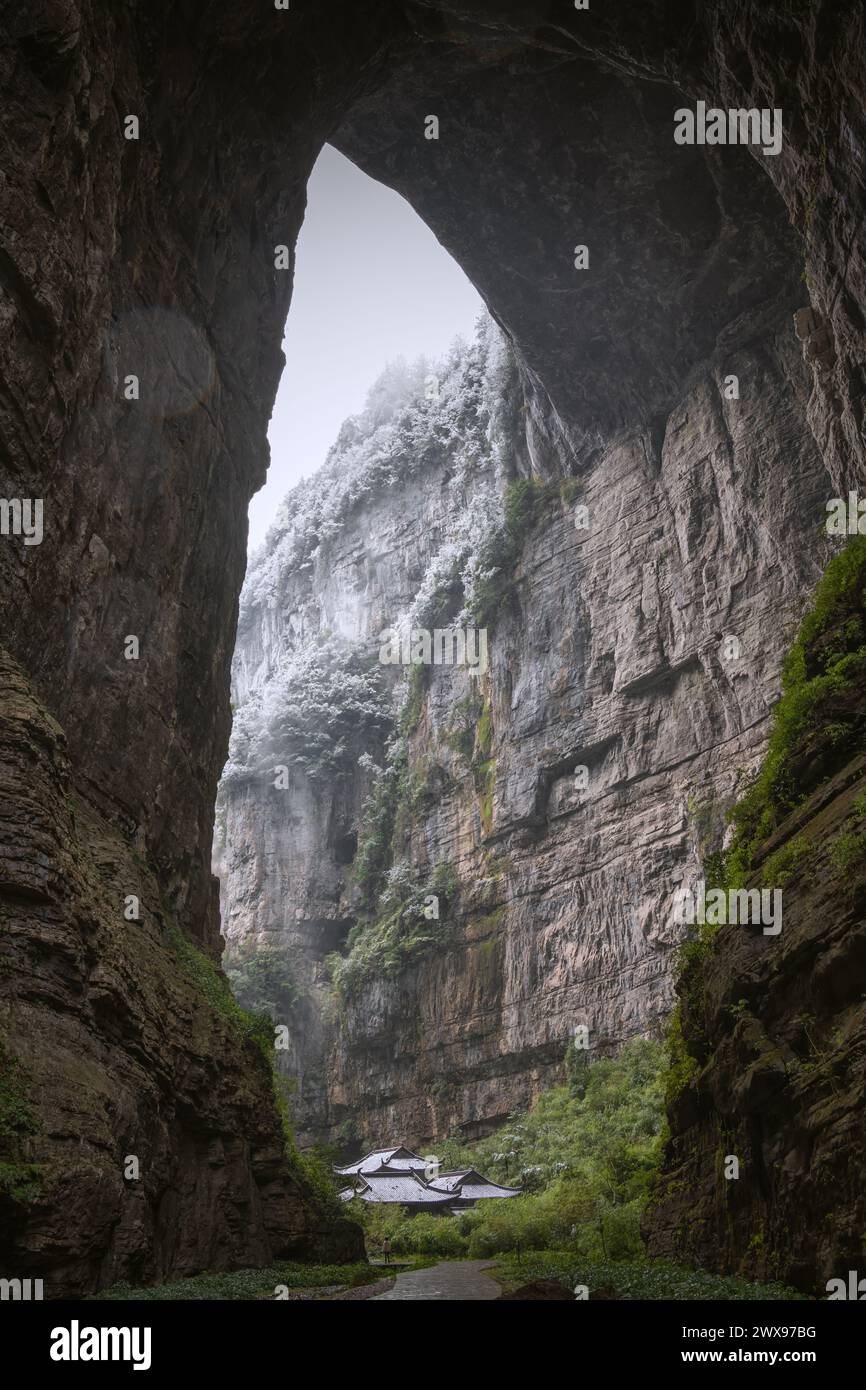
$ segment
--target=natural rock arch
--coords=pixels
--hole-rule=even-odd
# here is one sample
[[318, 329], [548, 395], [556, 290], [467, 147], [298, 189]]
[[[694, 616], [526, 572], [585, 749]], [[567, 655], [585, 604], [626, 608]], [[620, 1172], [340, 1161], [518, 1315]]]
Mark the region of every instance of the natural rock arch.
[[[691, 370], [715, 353], [717, 333], [771, 289], [775, 311], [794, 309], [786, 268], [796, 244], [743, 150], [711, 162], [688, 153], [666, 176], [663, 140], [673, 85], [726, 106], [777, 106], [790, 113], [783, 155], [763, 161], [804, 241], [810, 300], [828, 339], [815, 372], [809, 420], [835, 486], [853, 484], [862, 472], [862, 194], [863, 100], [856, 63], [863, 41], [861, 7], [688, 6], [574, 12], [568, 5], [420, 4], [270, 7], [235, 3], [134, 5], [110, 12], [86, 0], [7, 5], [0, 27], [3, 246], [1, 251], [0, 448], [9, 494], [46, 499], [44, 546], [4, 550], [4, 733], [9, 800], [29, 810], [10, 838], [3, 902], [8, 922], [7, 1047], [44, 1089], [33, 1159], [54, 1164], [46, 1192], [28, 1216], [12, 1210], [5, 1226], [22, 1271], [53, 1272], [60, 1290], [247, 1260], [311, 1241], [317, 1215], [281, 1167], [266, 1085], [253, 1059], [191, 1034], [191, 1005], [174, 998], [163, 930], [170, 922], [214, 956], [220, 932], [208, 863], [214, 794], [229, 732], [228, 672], [245, 548], [239, 517], [265, 474], [266, 426], [282, 363], [279, 347], [292, 277], [274, 270], [273, 245], [295, 244], [307, 176], [326, 139], [405, 192], [466, 268], [514, 338], [526, 366], [531, 451], [578, 470], [617, 429], [635, 428], [657, 449], [665, 414]], [[133, 370], [146, 384], [177, 344], [203, 341], [213, 365], [169, 411], [125, 408], [121, 355], [135, 342]], [[521, 189], [489, 163], [501, 131], [516, 129], [515, 89], [522, 85], [538, 159], [520, 166]], [[131, 1202], [119, 1174], [119, 1151], [135, 1152], [157, 1125], [149, 1179]], [[607, 267], [600, 291], [574, 287], [571, 247], [596, 240]], [[137, 890], [144, 906], [142, 933], [116, 940], [115, 903]], [[593, 334], [570, 368], [570, 310], [587, 300]], [[593, 216], [584, 236], [561, 190], [578, 179]], [[742, 286], [717, 271], [712, 246], [724, 230], [728, 263], [746, 270]], [[628, 244], [612, 208], [654, 230], [653, 241]], [[172, 311], [153, 326], [126, 331], [140, 309]], [[428, 111], [441, 114], [440, 142], [422, 142]], [[525, 235], [541, 196], [548, 200], [542, 233]], [[251, 1211], [241, 1235], [218, 1207]], [[141, 638], [139, 665], [123, 660], [128, 633]], [[123, 117], [140, 116], [139, 140], [124, 140]], [[219, 1148], [220, 1194], [204, 1179]], [[460, 131], [460, 148], [448, 150], [448, 120]], [[466, 236], [475, 207], [486, 223]], [[683, 255], [693, 281], [677, 283]], [[634, 334], [635, 303], [647, 337]]]

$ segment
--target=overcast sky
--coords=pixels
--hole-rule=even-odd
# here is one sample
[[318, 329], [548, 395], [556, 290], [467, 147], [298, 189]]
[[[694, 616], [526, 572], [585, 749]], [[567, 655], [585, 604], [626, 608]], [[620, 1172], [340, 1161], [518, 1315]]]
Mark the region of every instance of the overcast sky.
[[269, 431], [271, 462], [266, 486], [253, 498], [249, 511], [251, 551], [261, 543], [283, 496], [295, 482], [319, 468], [344, 419], [362, 408], [367, 391], [385, 365], [398, 357], [439, 356], [458, 334], [471, 335], [483, 303], [465, 275], [403, 198], [366, 176], [333, 148], [323, 149], [308, 186], [308, 206], [298, 245], [293, 297], [283, 345], [287, 358]]

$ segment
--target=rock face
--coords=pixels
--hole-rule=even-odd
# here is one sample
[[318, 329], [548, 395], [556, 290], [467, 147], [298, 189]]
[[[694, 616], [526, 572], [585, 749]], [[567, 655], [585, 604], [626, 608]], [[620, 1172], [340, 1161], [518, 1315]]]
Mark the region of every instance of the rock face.
[[[15, 823], [4, 839], [3, 1045], [35, 1082], [38, 1136], [17, 1135], [15, 1162], [44, 1168], [38, 1203], [4, 1199], [2, 1272], [49, 1274], [61, 1289], [238, 1262], [310, 1237], [317, 1223], [285, 1170], [258, 1215], [240, 1218], [274, 1174], [243, 1130], [254, 1111], [262, 1153], [279, 1140], [266, 1077], [241, 1045], [220, 1044], [217, 1014], [199, 1028], [163, 922], [215, 960], [221, 949], [210, 853], [215, 791], [230, 732], [229, 668], [244, 561], [244, 508], [261, 479], [292, 274], [274, 270], [274, 246], [294, 246], [308, 173], [326, 138], [406, 194], [471, 275], [513, 343], [527, 409], [509, 452], [516, 474], [580, 481], [597, 524], [581, 541], [566, 507], [523, 546], [515, 602], [499, 623], [488, 691], [496, 759], [494, 791], [450, 793], [427, 858], [448, 841], [468, 885], [454, 953], [418, 965], [416, 1035], [393, 1038], [394, 982], [357, 1015], [353, 1046], [339, 1041], [328, 1116], [349, 1115], [375, 1091], [377, 1122], [405, 1117], [407, 1136], [497, 1115], [556, 1072], [565, 1034], [580, 1007], [614, 1039], [664, 1009], [670, 988], [658, 861], [684, 859], [670, 757], [703, 787], [715, 748], [730, 756], [712, 787], [758, 756], [783, 641], [778, 626], [796, 613], [819, 562], [812, 538], [823, 466], [834, 494], [863, 480], [863, 22], [861, 6], [605, 7], [561, 14], [548, 4], [356, 4], [277, 11], [254, 3], [92, 5], [72, 0], [12, 1], [0, 19], [4, 104], [0, 117], [0, 453], [5, 498], [44, 500], [43, 544], [4, 534], [0, 548], [8, 671], [2, 713], [28, 770], [3, 762]], [[698, 99], [784, 110], [786, 139], [780, 156], [672, 145], [672, 109]], [[624, 820], [650, 850], [631, 916], [603, 915], [596, 899], [627, 868]], [[584, 752], [605, 794], [583, 812], [560, 814], [556, 782]], [[146, 1195], [114, 1205], [124, 1156], [152, 1134], [159, 1153]], [[204, 1144], [223, 1151], [220, 1202], [177, 1196], [187, 1156], [209, 1192]], [[755, 664], [732, 681], [711, 655], [732, 619]], [[141, 926], [114, 943], [125, 897], [143, 884]], [[356, 802], [339, 804], [336, 869], [350, 853]], [[511, 838], [510, 867], [480, 874], [494, 834]], [[520, 614], [544, 592], [549, 633], [524, 630]], [[586, 845], [588, 875], [557, 880], [564, 857]], [[414, 738], [419, 750], [443, 696], [433, 687]], [[434, 1106], [423, 1089], [444, 1071], [450, 1094]], [[736, 411], [718, 389], [731, 371], [741, 378]], [[441, 114], [440, 141], [422, 140], [427, 112]], [[574, 245], [590, 246], [590, 273], [574, 270]], [[789, 321], [796, 310], [806, 363], [794, 351]], [[489, 963], [489, 975], [458, 963], [470, 952]], [[101, 1121], [94, 1095], [112, 1101]], [[592, 963], [602, 944], [610, 971]]]
[[[72, 783], [66, 740], [16, 664], [5, 654], [0, 662], [3, 856], [3, 976], [7, 999], [0, 1098], [3, 1108], [0, 1222], [4, 1274], [32, 1273], [44, 1278], [47, 1296], [62, 1297], [121, 1281], [161, 1282], [168, 1276], [267, 1262], [277, 1255], [354, 1255], [360, 1246], [354, 1226], [327, 1218], [306, 1179], [286, 1160], [266, 1059], [201, 992], [201, 963], [190, 973], [187, 956], [148, 863], [96, 807], [79, 796]], [[124, 921], [123, 908], [131, 892], [144, 904], [141, 921]], [[24, 1089], [25, 1115], [10, 1106], [11, 1086]], [[35, 1191], [18, 1201], [18, 1190], [32, 1183]]]
[[[408, 777], [390, 853], [419, 884], [443, 864], [456, 871], [460, 897], [437, 927], [443, 949], [394, 971], [381, 959], [340, 1007], [330, 1002], [320, 962], [345, 939], [359, 912], [348, 844], [365, 837], [367, 774], [355, 761], [360, 750], [380, 758], [381, 734], [358, 729], [351, 759], [325, 781], [298, 767], [285, 791], [274, 788], [274, 771], [289, 756], [278, 732], [264, 761], [247, 755], [224, 783], [223, 913], [233, 957], [257, 943], [287, 947], [307, 991], [292, 1020], [293, 1053], [287, 1064], [301, 1078], [297, 1115], [314, 1133], [372, 1141], [387, 1131], [422, 1146], [457, 1130], [481, 1135], [561, 1077], [565, 1047], [579, 1023], [602, 1049], [659, 1025], [671, 1007], [672, 950], [681, 937], [673, 896], [765, 742], [767, 714], [804, 592], [817, 573], [814, 533], [827, 484], [815, 449], [796, 421], [805, 408], [804, 374], [789, 312], [782, 310], [763, 346], [737, 360], [741, 382], [761, 379], [759, 399], [725, 402], [720, 369], [708, 369], [673, 411], [660, 438], [626, 436], [609, 447], [579, 481], [538, 489], [509, 595], [489, 618], [489, 671], [475, 680], [465, 669], [432, 666], [416, 726], [408, 737]], [[327, 631], [376, 658], [380, 633], [419, 611], [416, 594], [428, 592], [465, 507], [493, 515], [502, 507], [490, 464], [473, 457], [473, 494], [443, 486], [455, 460], [430, 434], [395, 463], [392, 439], [371, 441], [399, 476], [370, 486], [313, 554], [291, 536], [308, 528], [307, 514], [280, 522], [246, 582], [235, 662], [235, 699], [242, 736], [263, 691], [298, 680], [282, 666], [286, 653], [313, 649]], [[492, 451], [512, 478], [529, 465], [526, 427], [505, 396], [491, 428]], [[782, 440], [799, 437], [797, 494], [785, 486]], [[340, 444], [319, 489], [326, 497], [351, 464]], [[785, 551], [761, 521], [773, 497]], [[411, 470], [415, 449], [425, 458], [423, 474]], [[575, 786], [578, 767], [587, 768], [587, 790]]]
[[720, 927], [716, 938], [694, 954], [678, 985], [683, 1046], [678, 1081], [668, 1107], [670, 1136], [658, 1190], [644, 1220], [650, 1253], [789, 1283], [824, 1297], [829, 1279], [842, 1278], [861, 1264], [866, 1213], [862, 1168], [866, 1129], [862, 1104], [866, 1034], [866, 951], [864, 947], [866, 768], [863, 758], [866, 570], [862, 536], [857, 538], [856, 563], [805, 637], [800, 701], [806, 717], [791, 716], [791, 695], [786, 694], [786, 746], [771, 783], [765, 823], [747, 863], [746, 886], [781, 885], [781, 930], [777, 936], [737, 924]]

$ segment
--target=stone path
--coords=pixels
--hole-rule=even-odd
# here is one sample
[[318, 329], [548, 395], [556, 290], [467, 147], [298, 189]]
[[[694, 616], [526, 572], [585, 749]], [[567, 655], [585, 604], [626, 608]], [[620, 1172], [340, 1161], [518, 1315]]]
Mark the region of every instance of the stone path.
[[369, 1301], [402, 1300], [430, 1300], [477, 1301], [497, 1299], [501, 1292], [500, 1286], [484, 1272], [493, 1261], [473, 1261], [443, 1262], [429, 1268], [399, 1273], [394, 1287], [387, 1292], [378, 1295]]

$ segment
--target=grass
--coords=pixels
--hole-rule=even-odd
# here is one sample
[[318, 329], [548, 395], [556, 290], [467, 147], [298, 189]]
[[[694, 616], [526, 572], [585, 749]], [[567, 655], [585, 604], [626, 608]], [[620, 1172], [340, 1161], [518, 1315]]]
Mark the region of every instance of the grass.
[[757, 1284], [732, 1276], [719, 1276], [700, 1270], [692, 1270], [665, 1261], [645, 1262], [605, 1262], [587, 1263], [569, 1251], [547, 1250], [502, 1257], [491, 1272], [509, 1291], [533, 1280], [557, 1280], [572, 1289], [579, 1285], [587, 1286], [591, 1298], [594, 1289], [613, 1288], [622, 1298], [631, 1300], [732, 1301], [805, 1301], [805, 1296], [781, 1284]]
[[305, 1265], [297, 1263], [279, 1263], [260, 1269], [247, 1269], [226, 1273], [206, 1273], [173, 1283], [143, 1287], [120, 1283], [93, 1296], [89, 1301], [195, 1301], [218, 1300], [247, 1301], [275, 1297], [275, 1289], [281, 1285], [291, 1289], [320, 1289], [337, 1285], [356, 1287], [371, 1283], [382, 1277], [382, 1271], [365, 1263], [345, 1265]]

